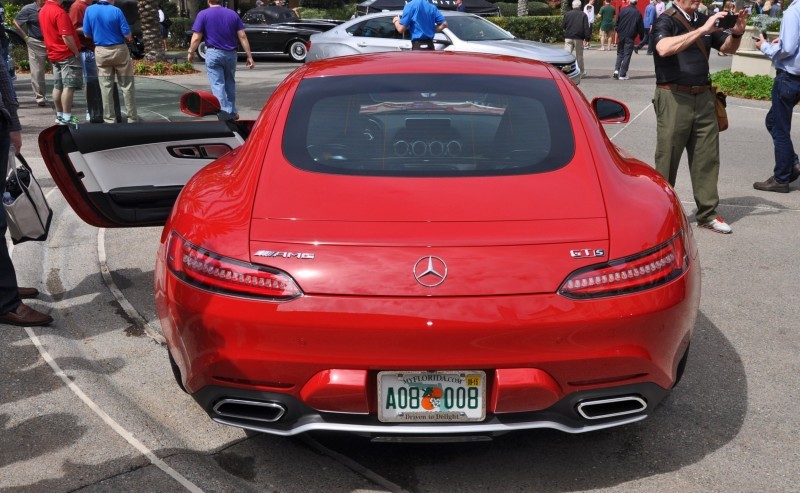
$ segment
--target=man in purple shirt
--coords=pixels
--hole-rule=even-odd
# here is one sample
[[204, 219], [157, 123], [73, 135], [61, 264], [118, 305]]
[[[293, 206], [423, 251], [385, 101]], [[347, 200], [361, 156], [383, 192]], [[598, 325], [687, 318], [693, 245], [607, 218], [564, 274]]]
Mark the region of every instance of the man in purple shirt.
[[235, 102], [235, 75], [237, 59], [237, 39], [243, 48], [247, 57], [246, 66], [250, 69], [254, 68], [254, 63], [247, 38], [245, 34], [245, 27], [241, 19], [235, 11], [226, 8], [221, 5], [221, 0], [208, 0], [209, 8], [202, 11], [198, 14], [192, 28], [193, 32], [188, 54], [188, 62], [193, 62], [194, 54], [203, 38], [206, 44], [206, 69], [212, 92], [216, 96], [220, 103], [221, 110], [234, 119], [238, 119], [238, 113]]

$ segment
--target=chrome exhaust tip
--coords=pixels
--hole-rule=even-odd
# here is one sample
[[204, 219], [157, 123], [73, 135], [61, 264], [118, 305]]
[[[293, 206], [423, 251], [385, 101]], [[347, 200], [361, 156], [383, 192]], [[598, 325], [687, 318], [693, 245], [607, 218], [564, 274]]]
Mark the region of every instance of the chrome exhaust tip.
[[636, 396], [627, 396], [622, 397], [581, 401], [577, 406], [577, 411], [581, 417], [591, 420], [622, 416], [642, 412], [647, 408], [647, 402], [642, 397]]
[[213, 412], [220, 416], [231, 418], [272, 423], [281, 419], [288, 410], [282, 403], [268, 401], [268, 402], [226, 398], [219, 401], [213, 406]]

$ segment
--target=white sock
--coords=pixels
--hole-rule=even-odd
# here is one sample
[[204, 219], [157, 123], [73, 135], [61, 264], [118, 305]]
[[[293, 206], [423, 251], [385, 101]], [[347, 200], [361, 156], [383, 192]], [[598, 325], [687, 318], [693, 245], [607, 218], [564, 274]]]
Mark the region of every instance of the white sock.
[[63, 113], [63, 117], [62, 118], [66, 121], [70, 120], [72, 118], [72, 114], [70, 113]]
[[56, 112], [56, 116], [57, 118], [61, 118], [63, 117], [63, 113], [61, 112]]

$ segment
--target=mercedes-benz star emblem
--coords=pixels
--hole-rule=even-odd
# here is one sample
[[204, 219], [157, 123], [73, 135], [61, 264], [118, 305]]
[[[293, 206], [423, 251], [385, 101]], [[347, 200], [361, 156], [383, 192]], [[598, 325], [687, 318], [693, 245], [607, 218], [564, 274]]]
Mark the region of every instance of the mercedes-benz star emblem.
[[443, 260], [438, 257], [432, 256], [427, 256], [419, 259], [414, 266], [414, 278], [422, 285], [428, 287], [435, 287], [443, 283], [447, 276], [447, 266]]

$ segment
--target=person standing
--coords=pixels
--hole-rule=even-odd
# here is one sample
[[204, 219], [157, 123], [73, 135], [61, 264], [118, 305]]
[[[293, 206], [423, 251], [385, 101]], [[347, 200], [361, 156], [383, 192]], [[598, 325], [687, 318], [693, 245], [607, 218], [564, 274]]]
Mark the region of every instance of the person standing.
[[60, 124], [78, 124], [79, 120], [71, 114], [75, 89], [81, 89], [83, 80], [81, 64], [79, 59], [80, 51], [80, 45], [76, 31], [66, 11], [62, 8], [63, 0], [47, 0], [39, 12], [39, 21], [48, 58], [53, 67], [54, 86], [52, 96], [56, 111], [56, 122]]
[[171, 26], [172, 22], [166, 15], [160, 7], [158, 10], [159, 22], [159, 26], [160, 32], [162, 39], [164, 52], [168, 49], [167, 43], [169, 31], [169, 27]]
[[[5, 29], [0, 29], [0, 55], [5, 66], [9, 73], [11, 80], [16, 80], [16, 74], [15, 70], [16, 68], [14, 60], [10, 58], [10, 41]], [[5, 26], [6, 19], [5, 18], [5, 6], [0, 2], [0, 27]]]
[[776, 2], [775, 1], [770, 9], [769, 14], [770, 18], [780, 18], [782, 13], [782, 6], [781, 2], [777, 1]]
[[595, 18], [594, 4], [594, 0], [588, 0], [587, 4], [584, 7], [583, 11], [587, 18], [589, 25], [589, 39], [584, 44], [584, 48], [587, 49], [589, 48], [593, 30], [593, 25]]
[[616, 31], [618, 35], [617, 54], [613, 76], [614, 79], [623, 80], [628, 80], [627, 72], [634, 47], [635, 40], [638, 35], [642, 39], [644, 35], [643, 18], [636, 6], [638, 0], [630, 0], [629, 6], [621, 9], [618, 17]]
[[765, 119], [766, 127], [773, 139], [775, 163], [773, 173], [766, 181], [753, 183], [753, 187], [757, 190], [784, 193], [789, 193], [789, 183], [800, 177], [800, 165], [791, 138], [791, 129], [793, 110], [800, 101], [800, 4], [794, 2], [785, 10], [781, 24], [779, 37], [770, 44], [761, 34], [755, 44], [758, 49], [773, 61], [776, 73], [772, 90], [772, 105]]
[[686, 149], [694, 198], [697, 205], [696, 219], [699, 226], [724, 235], [732, 232], [731, 228], [718, 214], [716, 209], [719, 203], [718, 180], [720, 163], [719, 148], [719, 129], [715, 108], [715, 94], [711, 92], [708, 55], [712, 47], [726, 53], [734, 53], [739, 47], [747, 16], [744, 10], [739, 13], [735, 26], [727, 33], [715, 26], [715, 22], [729, 13], [723, 12], [709, 16], [696, 12], [697, 4], [690, 0], [674, 0], [674, 7], [657, 18], [652, 30], [652, 40], [655, 44], [654, 62], [656, 77], [656, 87], [653, 102], [657, 120], [655, 162], [657, 171], [674, 187], [682, 154]]
[[[456, 0], [456, 11], [461, 12], [466, 12], [466, 9], [463, 3], [463, 0]], [[592, 1], [594, 0], [590, 0]]]
[[666, 9], [666, 7], [663, 1], [664, 0], [656, 0], [655, 6], [656, 12], [656, 18], [657, 18], [662, 14], [663, 14]]
[[247, 57], [246, 65], [250, 70], [255, 66], [241, 18], [232, 10], [226, 8], [221, 5], [221, 0], [208, 0], [209, 8], [201, 11], [198, 15], [192, 28], [193, 32], [188, 53], [189, 62], [193, 61], [194, 54], [202, 40], [206, 40], [206, 54], [205, 58], [207, 74], [211, 87], [212, 92], [220, 102], [221, 110], [234, 119], [238, 119], [238, 111], [236, 107], [235, 84], [235, 75], [237, 59], [237, 39], [243, 48]]
[[84, 35], [83, 28], [83, 23], [85, 12], [92, 0], [75, 0], [69, 10], [69, 16], [76, 30], [80, 44], [80, 60], [83, 73], [85, 88], [85, 96], [87, 104], [87, 111], [86, 120], [95, 123], [103, 123], [103, 104], [98, 76], [98, 72], [94, 52], [94, 45], [92, 41]]
[[[22, 299], [37, 297], [39, 293], [37, 289], [18, 286], [14, 267], [10, 257], [5, 238], [7, 227], [6, 216], [3, 212], [0, 216], [0, 272], [0, 324], [8, 324], [20, 326], [38, 326], [47, 325], [53, 321], [52, 317], [38, 311], [23, 303]], [[8, 73], [4, 70], [0, 70], [0, 172], [5, 179], [9, 166], [15, 166], [9, 161], [10, 147], [12, 143], [17, 152], [22, 146], [21, 127], [17, 112], [18, 104]], [[0, 183], [0, 196], [5, 191], [6, 181], [4, 178]]]
[[447, 25], [444, 17], [436, 6], [426, 0], [413, 0], [407, 3], [403, 9], [402, 16], [397, 16], [393, 19], [393, 23], [397, 31], [402, 34], [407, 30], [411, 33], [412, 50], [434, 50], [435, 48], [433, 41], [434, 36], [436, 32], [441, 32]]
[[599, 9], [598, 16], [600, 19], [600, 31], [601, 51], [611, 51], [612, 40], [613, 38], [614, 22], [616, 15], [615, 8], [610, 4], [610, 0], [604, 0], [603, 6]]
[[36, 0], [22, 7], [15, 18], [14, 23], [18, 30], [25, 35], [31, 76], [31, 88], [38, 106], [43, 107], [47, 105], [45, 93], [45, 74], [47, 58], [47, 54], [39, 21], [39, 12], [46, 0]]
[[634, 47], [634, 51], [637, 55], [639, 50], [646, 44], [648, 47], [647, 55], [653, 55], [653, 44], [650, 40], [650, 35], [653, 23], [655, 22], [656, 16], [655, 0], [650, 0], [645, 10], [643, 19], [644, 35], [639, 44]]
[[122, 93], [126, 109], [128, 123], [134, 123], [139, 121], [135, 100], [135, 88], [133, 66], [126, 40], [132, 42], [131, 30], [121, 9], [113, 5], [113, 0], [102, 0], [86, 9], [83, 25], [84, 35], [91, 38], [95, 46], [95, 55], [100, 83], [103, 107], [103, 122], [108, 123], [116, 123], [120, 115], [116, 115], [114, 100], [115, 89], [114, 84], [116, 79], [117, 85]]
[[584, 77], [584, 58], [583, 54], [584, 46], [584, 42], [588, 42], [591, 36], [591, 33], [587, 17], [581, 10], [581, 0], [573, 0], [572, 5], [572, 10], [565, 14], [563, 20], [565, 43], [564, 49], [569, 52], [575, 54], [577, 63], [580, 71], [580, 77]]

